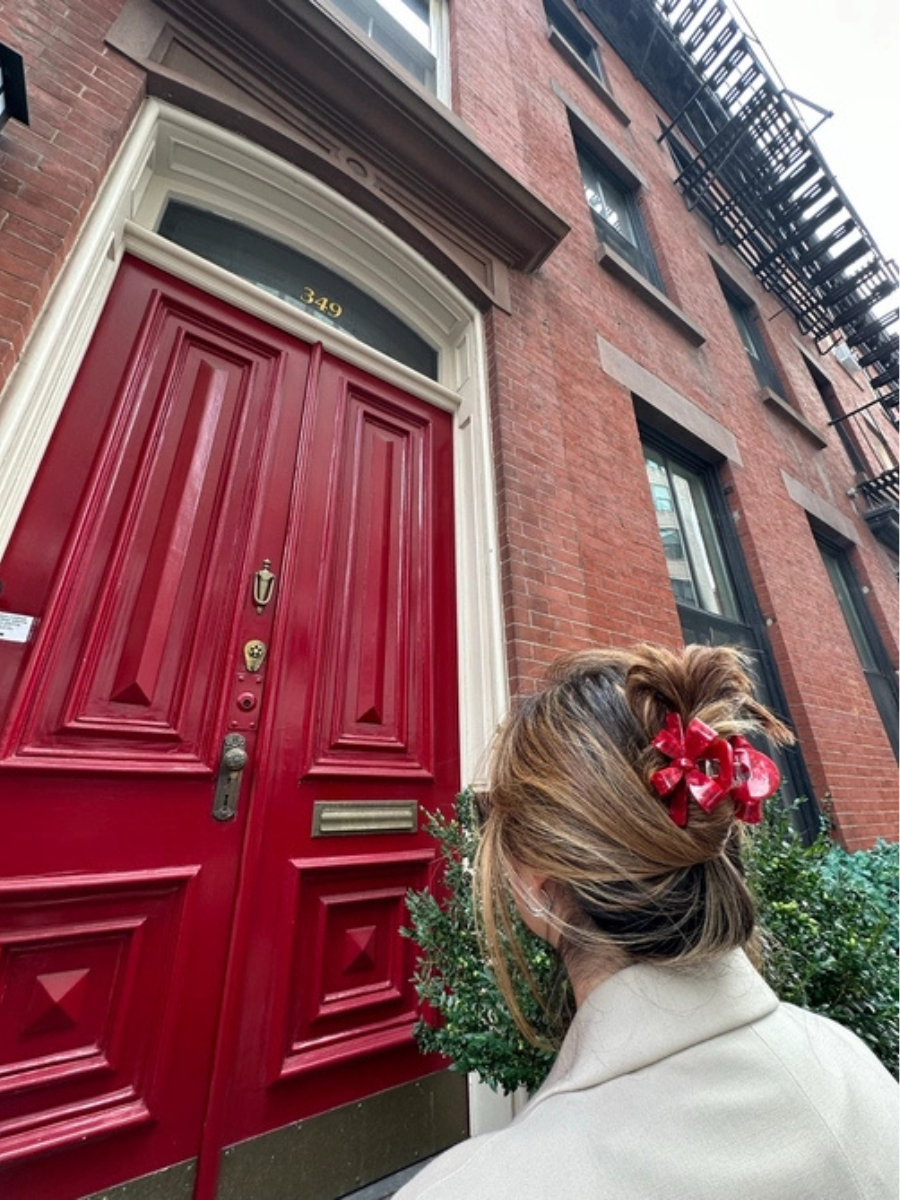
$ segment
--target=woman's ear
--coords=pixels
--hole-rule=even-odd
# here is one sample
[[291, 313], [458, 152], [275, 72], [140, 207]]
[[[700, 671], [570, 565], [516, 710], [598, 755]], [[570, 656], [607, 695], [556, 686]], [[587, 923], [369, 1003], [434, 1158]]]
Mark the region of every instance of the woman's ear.
[[555, 945], [554, 928], [549, 919], [552, 911], [552, 901], [546, 889], [547, 876], [540, 874], [529, 868], [516, 865], [511, 872], [510, 881], [514, 898], [519, 915], [528, 929], [539, 937]]
[[548, 876], [540, 874], [528, 867], [521, 867], [517, 866], [515, 872], [523, 893], [537, 908], [549, 909], [549, 904], [545, 889]]

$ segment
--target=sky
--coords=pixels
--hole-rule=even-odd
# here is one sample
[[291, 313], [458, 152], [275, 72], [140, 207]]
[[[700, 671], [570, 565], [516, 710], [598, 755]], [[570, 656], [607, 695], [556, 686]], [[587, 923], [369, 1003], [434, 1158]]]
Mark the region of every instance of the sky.
[[[748, 20], [786, 88], [835, 113], [814, 135], [827, 163], [884, 256], [900, 262], [900, 200], [897, 183], [900, 142], [900, 90], [898, 86], [900, 59], [900, 5], [894, 0], [756, 0], [730, 0]], [[817, 118], [815, 112], [803, 111], [809, 125]]]

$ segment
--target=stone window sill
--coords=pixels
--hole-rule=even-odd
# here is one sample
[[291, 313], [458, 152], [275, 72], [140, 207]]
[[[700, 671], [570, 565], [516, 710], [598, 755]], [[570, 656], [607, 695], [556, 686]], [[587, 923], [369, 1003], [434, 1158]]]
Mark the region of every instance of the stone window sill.
[[698, 326], [617, 252], [607, 244], [600, 242], [596, 254], [597, 262], [603, 269], [626, 285], [646, 303], [657, 312], [692, 345], [699, 347], [707, 341], [705, 332]]
[[774, 391], [769, 388], [764, 388], [761, 393], [761, 397], [764, 403], [790, 422], [798, 429], [819, 449], [824, 449], [829, 445], [828, 441], [821, 431], [812, 424], [798, 411]]
[[548, 35], [549, 41], [560, 55], [577, 74], [590, 86], [592, 90], [621, 124], [628, 126], [631, 122], [630, 117], [620, 106], [609, 91], [601, 78], [583, 61], [564, 37], [555, 27], [551, 26]]

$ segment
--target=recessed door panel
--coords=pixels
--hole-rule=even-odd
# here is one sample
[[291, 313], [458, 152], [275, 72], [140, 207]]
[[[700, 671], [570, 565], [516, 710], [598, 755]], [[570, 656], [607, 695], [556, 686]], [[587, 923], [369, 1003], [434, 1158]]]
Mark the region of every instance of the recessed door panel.
[[218, 709], [229, 664], [227, 652], [210, 653], [210, 646], [228, 647], [240, 594], [239, 578], [250, 533], [281, 364], [277, 348], [236, 343], [230, 331], [215, 328], [156, 292], [150, 297], [146, 323], [123, 374], [108, 433], [87, 486], [67, 559], [59, 574], [32, 657], [13, 732], [9, 762], [46, 768], [56, 763], [64, 771], [104, 766], [143, 771], [212, 770], [217, 756]]
[[[0, 1190], [9, 1200], [71, 1200], [119, 1182], [197, 1159], [197, 1200], [212, 1200], [222, 1147], [415, 1078], [438, 1065], [418, 1056], [413, 1040], [412, 947], [400, 936], [406, 888], [427, 883], [435, 854], [415, 815], [450, 802], [458, 786], [451, 417], [146, 265], [126, 258], [1, 568], [3, 609], [35, 617], [32, 641], [0, 644]], [[340, 803], [340, 821], [315, 824], [317, 804]], [[357, 804], [366, 817], [381, 804], [386, 820], [348, 820]]]
[[186, 896], [199, 868], [121, 873], [63, 879], [21, 879], [0, 885], [0, 1103], [0, 1164], [95, 1134], [104, 1134], [153, 1121], [161, 1082], [157, 1070], [164, 1039], [163, 1027]]
[[338, 454], [331, 559], [320, 604], [331, 616], [324, 629], [322, 668], [316, 697], [310, 772], [321, 773], [411, 772], [431, 778], [433, 760], [430, 673], [434, 641], [434, 617], [429, 574], [433, 557], [430, 493], [430, 422], [350, 383], [343, 399], [343, 434]]
[[424, 886], [433, 860], [428, 848], [414, 852], [293, 860], [286, 881], [291, 892], [289, 903], [295, 914], [292, 943], [286, 955], [292, 965], [283, 1032], [274, 1021], [271, 1030], [278, 1079], [285, 1080], [301, 1072], [327, 1068], [408, 1042], [411, 1022], [415, 1018], [416, 998], [411, 982], [415, 956], [410, 942], [397, 938], [397, 930], [406, 923], [405, 896], [410, 885]]

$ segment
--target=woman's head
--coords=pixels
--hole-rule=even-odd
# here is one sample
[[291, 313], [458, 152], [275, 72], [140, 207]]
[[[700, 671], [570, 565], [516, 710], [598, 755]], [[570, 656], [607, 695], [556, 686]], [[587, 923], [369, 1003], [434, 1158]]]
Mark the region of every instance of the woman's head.
[[540, 880], [547, 921], [573, 979], [643, 960], [678, 963], [709, 958], [746, 944], [754, 931], [754, 910], [740, 871], [733, 799], [729, 795], [708, 812], [689, 797], [686, 823], [680, 828], [651, 779], [669, 761], [652, 742], [674, 712], [686, 728], [696, 718], [724, 739], [761, 732], [776, 742], [791, 742], [791, 733], [754, 698], [742, 655], [731, 648], [690, 646], [680, 653], [640, 645], [631, 651], [588, 651], [568, 656], [553, 666], [547, 688], [521, 702], [499, 732], [492, 758], [489, 799], [477, 867], [485, 936], [503, 988], [516, 1010], [500, 947], [513, 933], [509, 886], [514, 885], [522, 904], [523, 880]]

